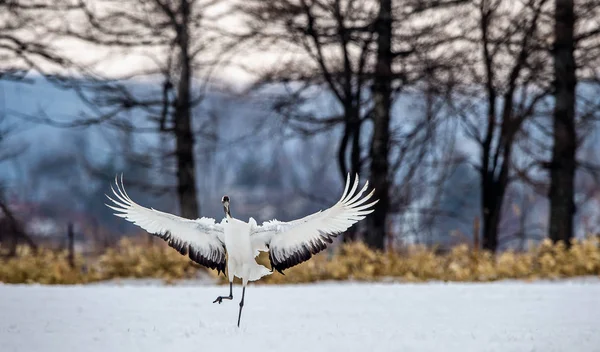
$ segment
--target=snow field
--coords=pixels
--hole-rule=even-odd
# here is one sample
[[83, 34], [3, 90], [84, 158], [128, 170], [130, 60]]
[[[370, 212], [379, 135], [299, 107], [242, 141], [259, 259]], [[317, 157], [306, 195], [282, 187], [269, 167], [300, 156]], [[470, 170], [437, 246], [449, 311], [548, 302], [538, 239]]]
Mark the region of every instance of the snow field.
[[246, 291], [246, 299], [240, 329], [236, 327], [241, 287], [234, 285], [234, 300], [216, 304], [211, 303], [217, 296], [228, 294], [228, 286], [180, 286], [98, 285], [78, 286], [0, 285], [0, 352], [46, 351], [50, 352], [83, 351], [129, 352], [140, 351], [303, 351], [545, 351], [600, 351], [600, 281], [567, 281], [534, 283], [508, 282], [478, 284], [440, 283], [419, 284], [353, 283], [328, 283], [307, 285], [270, 286], [250, 285]]

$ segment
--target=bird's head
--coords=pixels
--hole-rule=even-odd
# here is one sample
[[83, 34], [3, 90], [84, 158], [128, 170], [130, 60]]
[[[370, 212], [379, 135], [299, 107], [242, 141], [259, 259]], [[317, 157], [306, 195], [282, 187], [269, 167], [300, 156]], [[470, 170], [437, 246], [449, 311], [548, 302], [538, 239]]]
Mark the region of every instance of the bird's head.
[[230, 210], [230, 200], [228, 196], [226, 195], [225, 194], [222, 198], [222, 202], [226, 216], [230, 218], [231, 217]]

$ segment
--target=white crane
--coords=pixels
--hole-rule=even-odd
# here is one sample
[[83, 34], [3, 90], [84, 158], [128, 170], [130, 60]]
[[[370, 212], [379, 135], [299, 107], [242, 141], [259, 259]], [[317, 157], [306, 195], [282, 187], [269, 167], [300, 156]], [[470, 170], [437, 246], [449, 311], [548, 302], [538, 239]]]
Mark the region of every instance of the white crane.
[[[288, 222], [282, 222], [275, 220], [268, 221], [259, 226], [253, 217], [246, 223], [231, 216], [229, 196], [223, 196], [222, 201], [226, 217], [218, 224], [214, 219], [204, 217], [194, 220], [179, 217], [175, 215], [144, 207], [134, 202], [125, 191], [121, 174], [121, 185], [115, 177], [117, 191], [110, 185], [116, 200], [106, 195], [115, 205], [105, 205], [118, 212], [113, 215], [121, 217], [137, 225], [149, 233], [165, 240], [170, 246], [197, 263], [224, 273], [226, 265], [230, 291], [228, 296], [218, 296], [213, 303], [222, 303], [223, 299], [232, 300], [234, 294], [232, 289], [234, 277], [241, 278], [243, 287], [241, 300], [239, 304], [238, 326], [239, 328], [246, 287], [249, 281], [255, 281], [276, 270], [283, 274], [283, 270], [308, 260], [315, 254], [325, 249], [328, 243], [332, 243], [332, 238], [341, 233], [373, 211], [372, 207], [378, 200], [365, 204], [373, 196], [374, 190], [362, 197], [368, 186], [368, 181], [357, 193], [359, 182], [357, 174], [353, 185], [350, 190], [350, 175], [348, 175], [343, 195], [337, 203], [326, 210], [317, 212], [306, 217]], [[268, 252], [271, 266], [271, 270], [259, 264], [254, 260], [260, 251]]]

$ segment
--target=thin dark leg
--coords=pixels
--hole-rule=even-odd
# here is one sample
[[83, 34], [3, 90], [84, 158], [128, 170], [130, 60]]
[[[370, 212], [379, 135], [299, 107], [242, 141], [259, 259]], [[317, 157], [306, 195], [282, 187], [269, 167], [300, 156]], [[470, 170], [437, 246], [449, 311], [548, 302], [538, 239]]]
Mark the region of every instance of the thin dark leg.
[[221, 304], [223, 299], [233, 300], [232, 287], [232, 282], [230, 282], [230, 291], [229, 296], [221, 296], [217, 297], [213, 303], [217, 303]]
[[242, 298], [239, 304], [239, 309], [238, 322], [237, 326], [239, 327], [240, 326], [240, 322], [242, 310], [244, 304], [245, 288], [246, 288], [244, 285], [242, 293]]

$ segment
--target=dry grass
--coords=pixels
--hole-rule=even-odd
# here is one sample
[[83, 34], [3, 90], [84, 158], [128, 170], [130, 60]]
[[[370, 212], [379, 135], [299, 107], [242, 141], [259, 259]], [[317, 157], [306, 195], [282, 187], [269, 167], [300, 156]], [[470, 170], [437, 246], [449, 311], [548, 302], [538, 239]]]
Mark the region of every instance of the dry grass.
[[[488, 252], [471, 250], [467, 245], [456, 246], [446, 255], [436, 255], [433, 251], [423, 247], [413, 246], [401, 252], [376, 253], [361, 243], [343, 245], [337, 254], [329, 261], [326, 254], [320, 254], [311, 260], [285, 271], [286, 276], [273, 274], [262, 279], [262, 283], [291, 283], [312, 282], [324, 280], [354, 280], [365, 281], [392, 278], [402, 281], [425, 281], [432, 280], [455, 281], [491, 281], [505, 279], [551, 279], [589, 275], [600, 275], [600, 244], [598, 238], [589, 238], [582, 241], [574, 241], [568, 250], [564, 244], [554, 245], [548, 240], [524, 253], [506, 251], [495, 256]], [[258, 261], [268, 265], [268, 259], [260, 257]]]
[[34, 255], [28, 247], [23, 246], [18, 248], [16, 256], [9, 259], [3, 260], [0, 264], [0, 281], [7, 283], [30, 283], [53, 284], [69, 284], [84, 283], [93, 281], [98, 274], [95, 269], [87, 266], [84, 259], [80, 256], [75, 256], [75, 267], [73, 268], [69, 265], [67, 251], [61, 251], [59, 252], [44, 248], [40, 248]]
[[122, 239], [115, 248], [110, 248], [97, 258], [84, 258], [76, 255], [74, 268], [69, 265], [67, 252], [42, 249], [35, 255], [26, 247], [19, 248], [17, 256], [3, 261], [0, 266], [0, 282], [13, 283], [73, 284], [78, 283], [85, 283], [120, 278], [160, 278], [167, 282], [194, 277], [201, 268], [191, 261], [166, 245], [143, 245], [127, 239]]
[[[554, 245], [548, 240], [524, 253], [508, 251], [495, 256], [488, 252], [471, 250], [466, 244], [455, 247], [447, 254], [437, 256], [432, 250], [417, 246], [407, 248], [400, 252], [376, 253], [361, 243], [341, 245], [334, 253], [325, 252], [304, 263], [285, 271], [285, 275], [275, 273], [262, 279], [259, 283], [269, 284], [314, 282], [325, 280], [352, 280], [369, 281], [390, 278], [400, 281], [423, 281], [432, 280], [455, 281], [490, 281], [504, 279], [550, 279], [588, 275], [600, 275], [600, 244], [597, 237], [591, 237], [581, 241], [574, 241], [568, 250], [563, 244]], [[75, 268], [69, 266], [66, 252], [57, 252], [42, 248], [36, 255], [24, 248], [20, 248], [16, 257], [2, 261], [0, 268], [0, 282], [13, 283], [73, 284], [120, 278], [161, 278], [168, 282], [195, 277], [202, 268], [163, 243], [152, 245], [136, 243], [124, 238], [118, 245], [96, 258], [75, 257]], [[268, 258], [264, 253], [256, 260], [269, 267]], [[221, 274], [220, 280], [225, 283], [226, 278]], [[216, 272], [210, 272], [216, 278]]]

